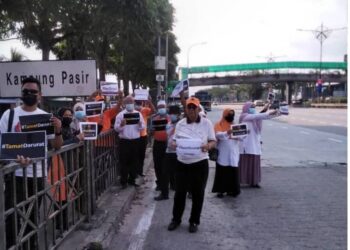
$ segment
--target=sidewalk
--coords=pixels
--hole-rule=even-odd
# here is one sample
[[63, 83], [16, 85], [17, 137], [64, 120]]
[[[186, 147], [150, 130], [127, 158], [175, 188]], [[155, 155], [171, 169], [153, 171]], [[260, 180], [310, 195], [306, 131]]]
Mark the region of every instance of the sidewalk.
[[[93, 216], [91, 223], [84, 223], [75, 231], [70, 234], [58, 248], [61, 250], [76, 250], [89, 249], [88, 246], [95, 245], [95, 248], [90, 248], [95, 250], [106, 249], [110, 245], [111, 238], [120, 225], [126, 212], [127, 212], [137, 192], [135, 187], [128, 186], [128, 188], [122, 191], [119, 186], [115, 186], [102, 195], [97, 205], [97, 210]], [[144, 174], [152, 166], [153, 162], [152, 153], [151, 155], [152, 148], [148, 147], [146, 153], [146, 157], [144, 163]], [[139, 178], [135, 181], [140, 185], [144, 182], [143, 178]]]

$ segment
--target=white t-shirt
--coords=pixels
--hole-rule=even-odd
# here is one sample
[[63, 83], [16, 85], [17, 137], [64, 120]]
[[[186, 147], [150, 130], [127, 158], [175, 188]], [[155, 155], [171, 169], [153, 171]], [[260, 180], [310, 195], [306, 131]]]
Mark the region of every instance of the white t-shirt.
[[[145, 127], [145, 122], [142, 115], [139, 111], [133, 110], [135, 111], [129, 112], [123, 109], [123, 111], [119, 113], [116, 117], [115, 121], [114, 128], [119, 134], [119, 137], [123, 139], [136, 139], [140, 138], [140, 131], [142, 131]], [[121, 127], [121, 123], [124, 118], [124, 113], [139, 113], [140, 120], [141, 122], [141, 127], [139, 124], [125, 125]]]
[[[208, 143], [208, 141], [216, 141], [214, 129], [211, 121], [206, 118], [201, 117], [199, 123], [195, 122], [191, 123], [187, 123], [187, 118], [184, 118], [178, 122], [175, 129], [174, 140], [181, 139], [199, 139], [202, 141], [202, 145]], [[177, 159], [181, 162], [187, 164], [198, 162], [205, 159], [209, 159], [208, 152], [201, 152], [198, 156], [190, 159], [187, 157], [182, 157], [181, 155], [177, 155]]]
[[[30, 112], [23, 110], [21, 106], [17, 106], [19, 107], [14, 108], [14, 113], [12, 127], [10, 132], [21, 132], [19, 120], [19, 116], [24, 116], [40, 114], [46, 114], [48, 113], [38, 108], [34, 111]], [[9, 109], [4, 112], [4, 113], [1, 118], [0, 123], [0, 133], [4, 133], [8, 132], [8, 123], [10, 111], [10, 109]], [[42, 171], [42, 166], [41, 161], [37, 161], [36, 167], [37, 177], [41, 177], [43, 176]], [[31, 164], [26, 167], [28, 177], [33, 177], [33, 168], [32, 164]], [[23, 176], [23, 171], [21, 168], [16, 170], [16, 176]], [[55, 135], [50, 135], [50, 138], [47, 137], [47, 139], [53, 139]], [[45, 171], [44, 175], [46, 176], [47, 174], [47, 170], [45, 167]]]

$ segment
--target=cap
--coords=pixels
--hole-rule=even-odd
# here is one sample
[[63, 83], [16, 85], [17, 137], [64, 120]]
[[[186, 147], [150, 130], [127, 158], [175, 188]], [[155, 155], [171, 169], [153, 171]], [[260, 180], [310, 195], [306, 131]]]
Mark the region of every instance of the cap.
[[160, 100], [157, 102], [157, 106], [164, 105], [166, 106], [166, 102], [164, 100]]
[[199, 98], [198, 100], [196, 97], [191, 97], [187, 99], [186, 102], [186, 106], [190, 104], [193, 104], [198, 107], [200, 104]]
[[95, 101], [104, 101], [105, 97], [104, 99], [104, 96], [98, 95], [95, 97]]

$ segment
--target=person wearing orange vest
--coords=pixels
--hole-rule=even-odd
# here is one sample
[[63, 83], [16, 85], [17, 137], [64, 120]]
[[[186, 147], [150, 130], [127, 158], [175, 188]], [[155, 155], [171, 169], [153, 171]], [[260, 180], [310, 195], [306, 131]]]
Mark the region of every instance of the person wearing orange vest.
[[166, 102], [163, 100], [159, 100], [157, 104], [157, 114], [151, 117], [151, 131], [153, 135], [154, 140], [153, 145], [153, 156], [154, 166], [156, 177], [156, 182], [157, 186], [155, 190], [160, 191], [161, 183], [161, 175], [163, 160], [165, 155], [167, 144], [167, 140], [166, 125], [170, 122], [170, 118], [168, 114], [167, 115]]
[[137, 169], [137, 174], [140, 176], [144, 176], [143, 171], [143, 167], [148, 140], [147, 129], [147, 123], [150, 116], [155, 113], [155, 108], [151, 100], [151, 96], [149, 96], [147, 101], [145, 101], [135, 100], [135, 110], [139, 111], [142, 115], [144, 119], [146, 127], [140, 132], [139, 147], [139, 159]]

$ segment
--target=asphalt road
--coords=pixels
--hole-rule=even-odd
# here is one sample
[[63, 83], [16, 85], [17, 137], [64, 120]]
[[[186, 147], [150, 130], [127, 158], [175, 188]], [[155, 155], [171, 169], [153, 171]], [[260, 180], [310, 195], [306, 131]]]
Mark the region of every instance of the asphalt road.
[[[174, 192], [170, 191], [170, 199], [156, 202], [152, 198], [159, 193], [155, 191], [154, 172], [152, 167], [147, 174], [145, 184], [138, 188], [137, 196], [119, 229], [113, 237], [109, 249], [169, 250], [188, 249], [194, 250], [271, 249], [346, 249], [347, 224], [346, 206], [347, 167], [342, 163], [346, 163], [346, 136], [335, 132], [325, 132], [313, 124], [310, 129], [300, 118], [301, 125], [296, 125], [288, 120], [294, 121], [293, 117], [281, 117], [274, 120], [263, 121], [263, 161], [261, 189], [255, 189], [243, 187], [241, 195], [237, 198], [226, 197], [219, 199], [211, 191], [215, 169], [215, 164], [210, 161], [210, 170], [201, 222], [198, 233], [192, 235], [188, 231], [188, 221], [191, 204], [191, 200], [187, 201], [186, 208], [181, 226], [176, 230], [172, 232], [167, 231], [167, 226], [171, 219]], [[214, 107], [213, 111], [208, 113], [209, 118], [216, 122], [221, 116], [222, 107]], [[314, 119], [315, 125], [318, 120]]]

